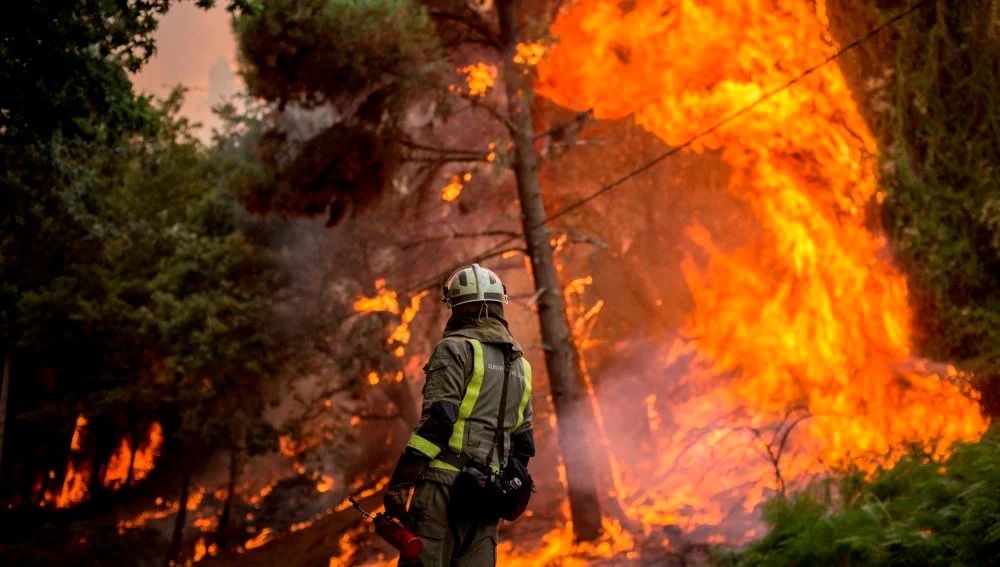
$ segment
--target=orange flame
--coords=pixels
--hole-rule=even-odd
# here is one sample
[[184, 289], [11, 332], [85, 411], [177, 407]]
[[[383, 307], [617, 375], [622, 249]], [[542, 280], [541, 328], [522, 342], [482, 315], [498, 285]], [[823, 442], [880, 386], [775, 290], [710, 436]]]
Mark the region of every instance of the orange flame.
[[[71, 438], [70, 449], [71, 454], [67, 467], [62, 486], [58, 493], [46, 490], [42, 504], [53, 505], [58, 508], [66, 508], [84, 501], [88, 496], [88, 487], [92, 472], [90, 463], [81, 461], [74, 457], [82, 451], [84, 439], [87, 433], [88, 420], [82, 413], [76, 420], [73, 434]], [[55, 478], [55, 471], [50, 471], [49, 478]]]
[[[376, 279], [375, 285], [377, 293], [375, 297], [361, 297], [355, 300], [353, 307], [357, 313], [388, 312], [400, 316], [400, 322], [390, 331], [386, 342], [393, 347], [393, 355], [402, 359], [405, 355], [405, 348], [411, 338], [409, 326], [419, 311], [422, 300], [429, 294], [426, 290], [412, 296], [407, 306], [401, 310], [397, 293], [387, 287], [384, 278]], [[368, 380], [371, 385], [375, 385], [379, 382], [378, 375], [373, 372], [368, 376]], [[467, 179], [471, 176], [466, 174]]]
[[204, 537], [200, 537], [195, 544], [194, 551], [193, 561], [198, 562], [202, 560], [207, 554], [208, 550]]
[[386, 282], [384, 278], [380, 278], [375, 281], [376, 296], [369, 298], [362, 297], [357, 299], [353, 304], [353, 308], [356, 312], [365, 313], [385, 311], [391, 313], [398, 314], [400, 310], [396, 292], [386, 287]]
[[249, 550], [262, 546], [273, 538], [273, 533], [271, 529], [265, 527], [262, 531], [253, 538], [249, 540], [244, 544], [244, 549]]
[[481, 62], [458, 69], [465, 74], [466, 83], [469, 95], [473, 97], [482, 97], [494, 85], [497, 74], [497, 70], [496, 66]]
[[[691, 151], [717, 153], [731, 170], [728, 191], [745, 202], [761, 230], [734, 250], [716, 245], [717, 234], [694, 222], [687, 230], [689, 250], [683, 267], [694, 305], [679, 339], [656, 351], [651, 376], [679, 376], [687, 396], [662, 394], [658, 384], [637, 396], [650, 432], [642, 457], [622, 470], [625, 489], [619, 496], [630, 518], [639, 520], [649, 536], [654, 526], [675, 525], [685, 530], [722, 524], [732, 512], [714, 495], [736, 494], [746, 514], [784, 483], [780, 475], [804, 479], [850, 463], [865, 468], [892, 463], [910, 442], [919, 442], [942, 456], [953, 441], [976, 439], [988, 426], [973, 396], [959, 386], [961, 376], [949, 370], [932, 374], [911, 360], [911, 324], [905, 280], [887, 261], [886, 243], [869, 232], [863, 212], [881, 201], [874, 165], [877, 147], [836, 65], [827, 65], [730, 124], [697, 141]], [[538, 65], [538, 92], [559, 104], [610, 119], [628, 116], [668, 144], [679, 145], [835, 51], [827, 31], [825, 2], [689, 0], [578, 0], [563, 10], [551, 30], [559, 42]], [[629, 558], [637, 537], [606, 518], [604, 539], [593, 545], [574, 545], [568, 526], [549, 531], [539, 549], [516, 549], [507, 541], [498, 547], [501, 565], [584, 564], [599, 557]], [[582, 351], [593, 346], [591, 333], [603, 304], [588, 306], [577, 298], [567, 304]], [[355, 562], [360, 536], [354, 531], [341, 540], [343, 555], [330, 559], [330, 566]], [[584, 278], [570, 284], [566, 295], [579, 295], [590, 281]], [[743, 539], [759, 536], [759, 525], [746, 525], [739, 531]], [[786, 432], [795, 446], [783, 453]]]
[[334, 484], [334, 480], [332, 476], [328, 475], [322, 475], [316, 483], [316, 491], [320, 493], [324, 493], [328, 491], [333, 488]]
[[154, 468], [156, 458], [159, 454], [163, 442], [162, 427], [155, 421], [150, 427], [145, 441], [134, 455], [133, 463], [132, 447], [127, 437], [123, 437], [118, 448], [109, 460], [103, 481], [104, 485], [115, 490], [127, 481], [130, 462], [132, 462], [132, 481], [137, 481], [146, 477]]
[[82, 450], [82, 440], [85, 429], [88, 424], [88, 421], [85, 416], [81, 414], [77, 419], [75, 423], [75, 427], [70, 446], [71, 451], [78, 451]]
[[[401, 346], [408, 344], [410, 339], [410, 335], [409, 326], [415, 317], [419, 310], [422, 299], [429, 293], [425, 290], [412, 297], [409, 304], [403, 311], [401, 315], [401, 322], [393, 331], [390, 335], [387, 341], [391, 344], [395, 343]], [[403, 352], [397, 352], [395, 356], [402, 358]]]
[[55, 501], [56, 508], [65, 508], [81, 502], [87, 498], [88, 492], [87, 488], [89, 481], [91, 472], [89, 468], [84, 465], [78, 470], [72, 459], [67, 466], [67, 470], [62, 489]]
[[[368, 533], [369, 527], [365, 524], [359, 524], [345, 533], [340, 539], [338, 544], [340, 552], [335, 556], [331, 556], [328, 563], [329, 567], [348, 567], [353, 565], [357, 565], [356, 558], [360, 547], [357, 541]], [[378, 564], [382, 564], [381, 560], [376, 563], [367, 562], [368, 565]]]
[[531, 67], [535, 66], [541, 62], [545, 56], [546, 52], [546, 46], [540, 42], [534, 42], [530, 43], [521, 43], [516, 46], [516, 52], [513, 58], [514, 62], [520, 65]]
[[441, 199], [446, 202], [450, 202], [456, 200], [461, 194], [466, 183], [471, 180], [472, 176], [469, 172], [462, 175], [455, 174], [451, 176], [449, 183], [444, 186], [442, 190]]
[[603, 536], [596, 542], [577, 544], [573, 539], [572, 527], [568, 523], [543, 535], [539, 549], [520, 553], [514, 550], [514, 541], [504, 541], [498, 544], [497, 551], [498, 559], [497, 564], [507, 567], [532, 567], [540, 565], [583, 566], [612, 559], [618, 562], [624, 563], [637, 557], [634, 538], [615, 521], [606, 518], [603, 522]]
[[144, 511], [132, 518], [120, 521], [118, 525], [118, 531], [120, 534], [124, 533], [128, 530], [146, 525], [150, 522], [162, 519], [175, 514], [179, 509], [179, 503], [172, 501], [165, 501], [162, 497], [158, 497], [155, 502], [155, 508]]
[[[672, 346], [694, 358], [686, 375], [700, 394], [672, 406], [676, 435], [660, 435], [656, 463], [632, 476], [655, 480], [633, 484], [630, 512], [648, 523], [720, 523], [726, 512], [704, 497], [748, 480], [746, 471], [704, 478], [704, 462], [760, 458], [749, 446], [777, 451], [773, 442], [786, 426], [798, 451], [779, 455], [785, 477], [798, 477], [850, 464], [867, 470], [894, 462], [909, 443], [918, 442], [942, 457], [954, 441], [976, 439], [988, 426], [973, 395], [946, 377], [914, 370], [910, 349], [911, 320], [905, 280], [887, 261], [886, 243], [869, 232], [863, 212], [877, 201], [875, 159], [877, 147], [838, 67], [827, 65], [727, 125], [699, 139], [690, 150], [717, 152], [731, 170], [728, 191], [745, 202], [760, 227], [759, 235], [734, 249], [721, 249], [708, 229], [693, 222], [686, 232], [691, 245], [683, 267], [695, 306], [682, 333], [695, 339]], [[592, 108], [598, 119], [628, 116], [670, 145], [680, 145], [827, 56], [834, 50], [826, 31], [825, 3], [700, 0], [580, 0], [562, 12], [552, 29], [559, 42], [539, 66], [538, 92], [558, 103], [576, 109]], [[656, 396], [646, 401], [651, 430], [662, 427]], [[765, 496], [763, 485], [754, 485], [743, 506], [749, 510]], [[683, 437], [696, 430], [708, 430], [694, 447]], [[780, 489], [784, 480], [777, 477], [770, 487]]]
[[[86, 500], [88, 496], [88, 487], [93, 471], [92, 463], [80, 458], [87, 433], [89, 421], [82, 413], [77, 419], [70, 444], [71, 454], [62, 486], [58, 492], [47, 490], [43, 497], [43, 504], [64, 508], [77, 504]], [[151, 472], [163, 441], [161, 425], [154, 422], [148, 433], [147, 440], [137, 454], [133, 465], [133, 480], [140, 480]], [[124, 483], [128, 474], [129, 463], [132, 459], [132, 450], [127, 438], [123, 438], [118, 448], [108, 461], [103, 473], [103, 484], [109, 488], [116, 489]], [[54, 479], [56, 473], [52, 471], [49, 476]]]

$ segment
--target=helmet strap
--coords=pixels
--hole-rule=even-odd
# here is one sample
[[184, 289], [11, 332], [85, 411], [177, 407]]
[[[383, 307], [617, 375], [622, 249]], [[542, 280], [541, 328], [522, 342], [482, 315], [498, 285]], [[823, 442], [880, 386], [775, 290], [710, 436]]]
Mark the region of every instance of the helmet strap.
[[489, 319], [489, 312], [487, 303], [484, 301], [482, 303], [476, 320], [477, 324], [483, 324], [483, 321]]

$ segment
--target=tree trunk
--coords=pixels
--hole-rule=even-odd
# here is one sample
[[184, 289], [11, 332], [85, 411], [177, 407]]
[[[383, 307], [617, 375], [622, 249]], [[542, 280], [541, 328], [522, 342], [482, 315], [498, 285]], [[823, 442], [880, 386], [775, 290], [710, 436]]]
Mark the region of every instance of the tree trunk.
[[217, 533], [222, 534], [226, 532], [230, 520], [233, 497], [235, 489], [235, 485], [238, 474], [238, 447], [234, 446], [231, 450], [227, 493], [217, 527]]
[[132, 483], [134, 472], [134, 466], [138, 447], [137, 446], [137, 436], [133, 434], [131, 437], [132, 443], [132, 448], [126, 478], [123, 483], [122, 488], [129, 487]]
[[10, 377], [11, 357], [9, 353], [5, 353], [2, 380], [2, 387], [0, 387], [0, 470], [2, 470], [3, 443], [5, 430], [7, 407], [7, 403]]
[[164, 563], [165, 567], [181, 564], [181, 551], [183, 543], [183, 535], [186, 518], [187, 504], [189, 499], [191, 475], [187, 466], [183, 466], [181, 491], [178, 504], [178, 510], [176, 515], [175, 524], [171, 540]]
[[138, 421], [136, 418], [135, 413], [130, 407], [128, 422], [129, 432], [132, 450], [130, 455], [126, 478], [123, 483], [122, 488], [131, 486], [134, 475], [134, 467], [136, 458], [139, 448], [139, 430]]
[[591, 406], [587, 402], [579, 373], [578, 354], [569, 330], [562, 293], [554, 262], [553, 253], [545, 221], [546, 215], [537, 173], [532, 111], [533, 97], [531, 79], [513, 60], [517, 44], [517, 0], [498, 0], [496, 4], [499, 20], [505, 83], [511, 132], [515, 156], [514, 163], [527, 251], [531, 259], [533, 276], [539, 299], [537, 304], [542, 338], [545, 345], [546, 363], [553, 403], [557, 419], [558, 438], [566, 473], [568, 497], [575, 538], [579, 541], [592, 541], [601, 535], [601, 512], [594, 479], [590, 441], [595, 421]]
[[117, 441], [120, 437], [120, 430], [107, 420], [95, 417], [88, 423], [89, 435], [88, 453], [92, 458], [92, 470], [88, 490], [88, 499], [92, 506], [99, 505], [102, 509], [109, 510], [113, 505], [112, 490], [104, 484], [109, 462], [118, 446]]

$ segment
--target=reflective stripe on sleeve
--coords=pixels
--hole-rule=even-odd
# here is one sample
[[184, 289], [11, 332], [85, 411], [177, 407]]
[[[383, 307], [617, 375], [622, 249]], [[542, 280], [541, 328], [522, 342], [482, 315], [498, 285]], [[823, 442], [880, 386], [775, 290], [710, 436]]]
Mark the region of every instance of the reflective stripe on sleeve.
[[458, 468], [443, 461], [435, 459], [430, 462], [429, 466], [433, 468], [441, 469], [449, 471], [460, 472]]
[[527, 406], [531, 399], [532, 391], [532, 375], [531, 366], [525, 357], [522, 356], [522, 367], [525, 379], [525, 386], [518, 409], [518, 415], [516, 423], [511, 431], [515, 432], [523, 425], [525, 411]]
[[458, 418], [454, 426], [452, 435], [449, 441], [449, 447], [460, 455], [463, 450], [465, 426], [466, 421], [471, 415], [478, 399], [484, 378], [485, 370], [483, 350], [481, 343], [474, 339], [466, 339], [473, 348], [474, 354], [474, 362], [472, 378], [467, 388], [458, 412]]
[[410, 437], [406, 445], [419, 451], [432, 459], [436, 457], [440, 453], [442, 449], [430, 441], [414, 433]]

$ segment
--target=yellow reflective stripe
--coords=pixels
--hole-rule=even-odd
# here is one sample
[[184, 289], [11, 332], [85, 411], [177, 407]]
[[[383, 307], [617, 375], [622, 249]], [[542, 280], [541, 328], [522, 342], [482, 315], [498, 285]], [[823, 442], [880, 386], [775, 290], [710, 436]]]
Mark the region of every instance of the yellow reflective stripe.
[[441, 448], [430, 441], [414, 433], [410, 437], [406, 445], [415, 449], [433, 459], [441, 452]]
[[524, 414], [527, 406], [530, 401], [532, 393], [532, 375], [531, 366], [525, 357], [522, 356], [522, 367], [525, 379], [525, 386], [518, 409], [518, 417], [516, 423], [511, 431], [516, 432], [522, 424], [524, 419]]
[[435, 459], [430, 462], [429, 467], [434, 468], [441, 469], [449, 471], [460, 472], [458, 468], [443, 461]]
[[464, 441], [465, 422], [471, 415], [478, 399], [484, 378], [484, 359], [482, 345], [478, 340], [466, 339], [472, 346], [474, 353], [474, 360], [473, 375], [460, 406], [457, 420], [453, 428], [453, 433], [449, 441], [449, 447], [457, 453], [462, 453]]
[[[429, 467], [449, 471], [460, 472], [460, 469], [450, 464], [438, 459], [434, 459], [429, 463]], [[500, 467], [496, 465], [491, 465], [490, 468], [494, 473], [499, 474], [501, 471]]]

